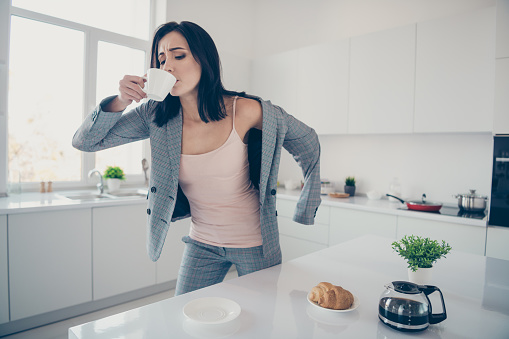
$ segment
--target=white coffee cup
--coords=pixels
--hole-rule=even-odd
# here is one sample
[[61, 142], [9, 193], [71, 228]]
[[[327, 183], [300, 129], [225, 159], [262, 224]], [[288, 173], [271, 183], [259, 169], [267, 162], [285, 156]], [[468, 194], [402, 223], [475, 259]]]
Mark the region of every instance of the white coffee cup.
[[163, 101], [170, 92], [172, 88], [176, 82], [176, 78], [168, 72], [157, 68], [151, 68], [147, 70], [147, 75], [145, 78], [147, 81], [143, 90], [147, 95], [148, 98], [157, 101]]

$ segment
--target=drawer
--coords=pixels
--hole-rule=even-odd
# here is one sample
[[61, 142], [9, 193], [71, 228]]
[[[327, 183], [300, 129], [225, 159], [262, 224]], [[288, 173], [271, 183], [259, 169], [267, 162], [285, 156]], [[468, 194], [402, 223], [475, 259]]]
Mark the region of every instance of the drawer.
[[280, 234], [289, 236], [326, 245], [328, 245], [329, 230], [329, 226], [324, 224], [316, 223], [315, 221], [315, 225], [305, 225], [295, 222], [291, 219], [286, 217], [278, 217], [278, 225]]

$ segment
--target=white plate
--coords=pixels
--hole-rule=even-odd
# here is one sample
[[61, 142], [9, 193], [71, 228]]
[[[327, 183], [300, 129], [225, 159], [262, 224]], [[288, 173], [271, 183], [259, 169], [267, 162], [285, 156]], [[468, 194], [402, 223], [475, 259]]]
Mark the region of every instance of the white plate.
[[353, 294], [354, 299], [353, 303], [350, 308], [342, 310], [338, 310], [326, 308], [320, 306], [315, 302], [309, 299], [309, 295], [308, 293], [307, 299], [309, 303], [310, 303], [317, 308], [321, 310], [323, 310], [338, 313], [349, 312], [354, 310], [359, 306], [360, 302], [358, 298], [354, 295]]
[[233, 320], [239, 316], [241, 311], [240, 305], [234, 301], [229, 299], [217, 297], [208, 297], [204, 298], [196, 299], [186, 304], [183, 309], [184, 315], [188, 318], [195, 321], [206, 324], [216, 324], [225, 323]]

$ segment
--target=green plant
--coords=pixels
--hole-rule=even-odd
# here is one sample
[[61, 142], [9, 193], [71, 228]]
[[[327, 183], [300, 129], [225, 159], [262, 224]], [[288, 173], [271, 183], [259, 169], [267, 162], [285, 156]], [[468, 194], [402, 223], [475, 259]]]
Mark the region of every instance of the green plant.
[[348, 186], [355, 186], [355, 177], [351, 176], [350, 176], [345, 179], [345, 185]]
[[108, 166], [104, 173], [103, 177], [106, 179], [116, 179], [125, 180], [125, 176], [123, 171], [120, 167], [116, 166]]
[[437, 241], [429, 238], [422, 238], [414, 235], [408, 236], [405, 235], [400, 241], [396, 241], [392, 243], [392, 249], [398, 253], [402, 257], [407, 260], [408, 266], [414, 273], [419, 268], [431, 268], [434, 262], [443, 257], [450, 252], [451, 246], [443, 240], [441, 244]]

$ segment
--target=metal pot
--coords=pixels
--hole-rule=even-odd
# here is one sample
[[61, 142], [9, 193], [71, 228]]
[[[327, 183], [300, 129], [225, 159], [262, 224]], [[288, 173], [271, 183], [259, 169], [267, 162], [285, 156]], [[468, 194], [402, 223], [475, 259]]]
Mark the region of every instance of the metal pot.
[[473, 212], [480, 212], [485, 211], [488, 197], [475, 194], [476, 190], [471, 189], [469, 194], [459, 194], [452, 196], [458, 199], [458, 207], [463, 210]]

